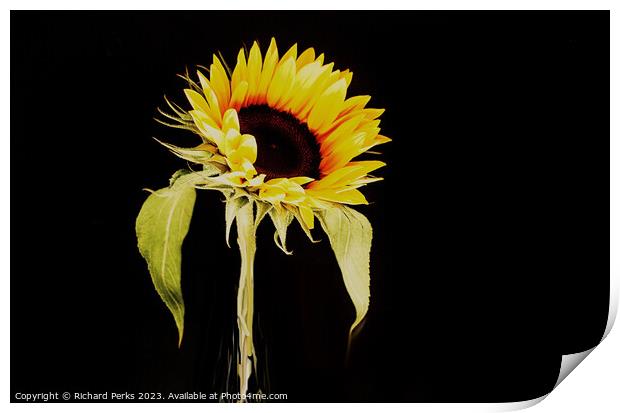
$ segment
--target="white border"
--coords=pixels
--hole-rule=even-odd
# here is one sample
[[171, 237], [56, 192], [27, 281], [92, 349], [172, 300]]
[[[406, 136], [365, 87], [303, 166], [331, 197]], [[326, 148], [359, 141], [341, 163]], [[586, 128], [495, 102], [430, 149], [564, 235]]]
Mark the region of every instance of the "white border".
[[[80, 9], [92, 10], [107, 9], [161, 9], [165, 10], [200, 9], [396, 9], [412, 8], [419, 10], [572, 10], [611, 10], [612, 37], [611, 72], [611, 197], [611, 266], [612, 294], [607, 335], [617, 313], [620, 239], [620, 222], [617, 214], [620, 204], [620, 168], [618, 132], [618, 83], [615, 75], [619, 69], [616, 50], [620, 44], [618, 40], [618, 18], [612, 1], [470, 1], [427, 1], [407, 2], [388, 0], [377, 2], [365, 0], [321, 0], [293, 2], [286, 0], [265, 0], [258, 2], [231, 0], [217, 2], [204, 0], [149, 1], [115, 0], [82, 2], [61, 0], [52, 2], [39, 0], [26, 2], [8, 1], [9, 9], [19, 10]], [[509, 404], [339, 404], [252, 405], [252, 409], [272, 412], [297, 410], [314, 412], [318, 409], [332, 411], [350, 410], [355, 412], [388, 408], [392, 411], [475, 411], [503, 411], [531, 406], [546, 398], [545, 402], [534, 406], [531, 411], [560, 412], [620, 412], [620, 399], [617, 395], [620, 382], [619, 333], [612, 331], [574, 375], [570, 375], [560, 386], [549, 395], [532, 401]], [[3, 75], [3, 138], [0, 142], [0, 176], [2, 180], [0, 226], [0, 263], [2, 267], [3, 293], [2, 330], [4, 339], [0, 341], [3, 357], [0, 365], [4, 404], [10, 400], [9, 369], [10, 364], [9, 337], [10, 286], [9, 281], [10, 255], [10, 209], [9, 202], [10, 146], [9, 142], [10, 130], [9, 118], [10, 104], [10, 15], [7, 9], [3, 17], [1, 46], [3, 63], [0, 67]], [[234, 405], [172, 404], [84, 404], [9, 404], [9, 411], [48, 409], [54, 411], [97, 411], [107, 412], [111, 409], [125, 411], [167, 411], [181, 409], [185, 411], [227, 410], [240, 408]], [[584, 353], [564, 358], [563, 370], [576, 366], [575, 361], [583, 357]]]
[[496, 0], [478, 0], [474, 1], [452, 0], [415, 0], [411, 1], [393, 0], [383, 0], [379, 2], [370, 0], [299, 0], [294, 2], [289, 0], [263, 0], [259, 1], [243, 0], [210, 1], [198, 0], [177, 0], [173, 1], [159, 0], [140, 1], [136, 0], [114, 0], [104, 1], [98, 0], [86, 2], [74, 0], [57, 0], [53, 2], [42, 0], [17, 1], [11, 0], [6, 2], [11, 10], [55, 10], [59, 9], [106, 10], [141, 10], [145, 9], [158, 10], [277, 10], [281, 9], [296, 10], [333, 10], [348, 9], [371, 10], [609, 10], [613, 9], [614, 1], [608, 0], [524, 0], [520, 1]]

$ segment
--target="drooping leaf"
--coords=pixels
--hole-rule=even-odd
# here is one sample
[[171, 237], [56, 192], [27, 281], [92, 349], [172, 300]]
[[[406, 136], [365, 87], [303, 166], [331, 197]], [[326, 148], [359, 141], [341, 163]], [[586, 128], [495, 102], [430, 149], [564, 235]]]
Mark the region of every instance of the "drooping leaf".
[[188, 231], [196, 196], [194, 184], [203, 179], [199, 173], [192, 173], [179, 176], [175, 173], [175, 178], [170, 187], [153, 192], [144, 203], [137, 218], [136, 229], [139, 250], [147, 262], [153, 283], [160, 296], [174, 317], [179, 333], [179, 346], [183, 337], [184, 315], [184, 305], [181, 288], [181, 249], [183, 241]]
[[370, 290], [370, 274], [369, 267], [372, 236], [372, 227], [366, 217], [360, 213], [346, 206], [335, 206], [317, 213], [321, 226], [328, 236], [331, 245], [342, 273], [344, 283], [356, 310], [356, 317], [350, 329], [350, 334], [364, 318], [369, 308]]
[[272, 209], [272, 205], [270, 203], [266, 202], [259, 201], [255, 201], [256, 207], [256, 211], [255, 218], [254, 227], [257, 228], [262, 220], [268, 212]]
[[277, 231], [274, 234], [274, 240], [276, 244], [282, 251], [288, 255], [292, 255], [292, 252], [287, 250], [286, 243], [287, 229], [294, 217], [292, 213], [282, 206], [280, 205], [274, 205], [274, 207], [269, 210], [269, 215]]
[[241, 196], [233, 194], [233, 195], [227, 197], [225, 209], [226, 240], [228, 247], [230, 247], [229, 239], [230, 235], [230, 231], [238, 211], [241, 207], [248, 203], [247, 197]]

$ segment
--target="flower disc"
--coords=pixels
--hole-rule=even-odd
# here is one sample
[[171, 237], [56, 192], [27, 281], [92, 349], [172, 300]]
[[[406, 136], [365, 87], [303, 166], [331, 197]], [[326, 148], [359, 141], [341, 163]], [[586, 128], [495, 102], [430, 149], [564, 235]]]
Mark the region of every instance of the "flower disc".
[[289, 178], [303, 176], [320, 179], [319, 167], [321, 158], [319, 145], [315, 137], [306, 124], [301, 122], [291, 114], [273, 109], [266, 105], [253, 105], [241, 109], [238, 113], [241, 133], [254, 135], [257, 142], [257, 160], [254, 165], [258, 173], [265, 174], [267, 178]]

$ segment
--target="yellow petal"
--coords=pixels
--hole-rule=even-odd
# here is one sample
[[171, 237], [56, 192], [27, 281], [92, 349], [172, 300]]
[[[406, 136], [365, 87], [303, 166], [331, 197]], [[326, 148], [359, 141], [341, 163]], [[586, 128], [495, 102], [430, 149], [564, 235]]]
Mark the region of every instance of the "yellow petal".
[[341, 74], [341, 78], [344, 79], [348, 87], [351, 83], [353, 75], [353, 73], [347, 69], [348, 70], [344, 70]]
[[390, 142], [393, 140], [390, 138], [382, 135], [378, 135], [376, 138], [377, 144], [381, 144]]
[[353, 133], [360, 123], [365, 116], [361, 115], [351, 117], [342, 123], [338, 126], [330, 133], [321, 137], [321, 152], [323, 153], [328, 151], [338, 142], [348, 137]]
[[284, 185], [284, 189], [286, 194], [285, 202], [296, 204], [303, 201], [305, 198], [305, 193], [304, 189], [300, 186], [292, 182], [288, 181], [286, 185]]
[[219, 163], [223, 165], [227, 165], [227, 162], [225, 157], [219, 154], [214, 154], [210, 159], [210, 161]]
[[370, 129], [379, 127], [381, 120], [379, 119], [374, 119], [372, 120], [365, 117], [364, 118], [360, 124], [360, 129]]
[[214, 128], [218, 128], [219, 130], [219, 127], [215, 121], [209, 115], [202, 111], [196, 110], [190, 110], [188, 113], [191, 115], [195, 123], [199, 122], [204, 122], [208, 124], [210, 126]]
[[248, 88], [248, 81], [241, 81], [236, 87], [233, 91], [232, 98], [231, 96], [230, 106], [238, 111], [243, 105], [247, 94]]
[[240, 83], [244, 81], [247, 82], [247, 65], [245, 56], [245, 52], [242, 48], [238, 54], [237, 59], [237, 63], [233, 71], [231, 78], [231, 86], [233, 91], [236, 90]]
[[252, 163], [256, 161], [257, 153], [257, 145], [254, 136], [248, 134], [240, 135], [237, 130], [232, 129], [227, 132], [225, 138], [224, 153], [231, 162], [238, 163], [245, 159], [249, 160]]
[[237, 111], [234, 109], [228, 109], [224, 114], [222, 122], [222, 130], [225, 134], [228, 130], [233, 129], [237, 131], [240, 131], [240, 126]]
[[187, 98], [190, 103], [195, 110], [203, 112], [209, 114], [211, 111], [209, 106], [203, 96], [194, 90], [190, 89], [185, 89], [184, 91]]
[[289, 180], [299, 185], [303, 185], [308, 183], [315, 180], [313, 179], [315, 178], [305, 177], [292, 177], [294, 178], [289, 178]]
[[231, 94], [230, 87], [230, 82], [223, 66], [215, 54], [213, 56], [213, 63], [210, 67], [210, 80], [211, 86], [217, 96], [220, 107], [220, 111], [224, 112], [228, 106]]
[[278, 52], [276, 43], [274, 38], [272, 37], [270, 45], [266, 53], [258, 87], [258, 102], [261, 103], [266, 97], [268, 88], [273, 76], [276, 66], [278, 62]]
[[257, 145], [256, 140], [254, 136], [247, 134], [242, 135], [239, 143], [235, 151], [235, 156], [241, 157], [247, 159], [252, 163], [256, 162], [257, 156]]
[[391, 142], [391, 139], [381, 135], [378, 135], [374, 140], [362, 148], [364, 150], [362, 151], [367, 151], [372, 148], [378, 145], [386, 143]]
[[359, 190], [355, 189], [350, 189], [345, 191], [341, 191], [331, 190], [327, 190], [308, 190], [308, 194], [309, 193], [316, 198], [328, 201], [346, 204], [355, 205], [364, 204], [368, 204], [368, 203], [363, 194]]
[[199, 79], [199, 81], [203, 90], [203, 93], [208, 90], [211, 90], [212, 88], [210, 83], [206, 76], [199, 70], [197, 72]]
[[385, 109], [366, 108], [362, 110], [366, 118], [372, 120], [376, 119], [384, 113]]
[[310, 129], [315, 131], [319, 130], [327, 125], [328, 127], [332, 123], [340, 111], [342, 107], [346, 94], [346, 83], [343, 78], [325, 90], [310, 113], [308, 120], [308, 125]]
[[276, 178], [268, 181], [263, 185], [263, 189], [272, 188], [276, 188], [283, 191], [286, 196], [280, 200], [283, 202], [297, 204], [305, 200], [305, 190], [301, 186], [292, 180], [287, 178]]
[[240, 161], [235, 163], [228, 160], [229, 167], [236, 172], [242, 172], [245, 179], [248, 180], [252, 179], [256, 174], [257, 172], [253, 165], [249, 160], [245, 159], [240, 159]]
[[191, 111], [189, 112], [193, 119], [194, 123], [199, 130], [207, 139], [216, 144], [221, 151], [223, 147], [224, 143], [224, 135], [218, 127], [214, 125], [213, 121], [207, 116], [203, 114], [199, 111]]
[[208, 88], [203, 90], [206, 100], [210, 109], [207, 113], [215, 120], [218, 125], [221, 125], [221, 115], [222, 113], [220, 109], [216, 94], [215, 93], [212, 88]]
[[271, 186], [263, 187], [259, 190], [259, 198], [264, 201], [271, 202], [280, 202], [284, 199], [286, 195], [284, 190], [280, 188]]
[[247, 186], [247, 180], [244, 172], [238, 171], [233, 171], [211, 178], [214, 181], [221, 184], [239, 187], [243, 186]]
[[281, 187], [281, 184], [287, 181], [287, 178], [273, 178], [275, 179], [271, 179], [265, 182], [266, 185], [275, 186], [276, 186], [280, 187], [284, 189], [285, 188]]
[[320, 180], [313, 183], [310, 188], [314, 190], [318, 189], [342, 187], [363, 177], [369, 173], [386, 165], [381, 161], [371, 160], [373, 161], [367, 161], [351, 162], [346, 166], [333, 172]]
[[221, 123], [221, 114], [222, 112], [216, 95], [208, 79], [199, 71], [198, 72], [199, 80], [203, 89], [203, 93], [207, 103], [208, 103], [209, 111], [205, 112], [208, 114], [219, 124]]
[[340, 159], [343, 157], [340, 155], [347, 153], [351, 151], [357, 151], [360, 153], [364, 152], [363, 148], [364, 146], [365, 140], [367, 133], [365, 132], [359, 132], [357, 131], [352, 134], [334, 143], [329, 151], [322, 151], [322, 160], [333, 157]]
[[376, 137], [380, 131], [380, 128], [373, 128], [365, 131], [366, 135], [366, 136], [363, 143], [364, 148], [366, 148], [370, 146], [374, 146], [376, 138]]
[[305, 193], [299, 194], [301, 193], [291, 192], [286, 192], [286, 194], [285, 198], [283, 202], [291, 204], [297, 205], [303, 201], [305, 200]]
[[321, 179], [312, 183], [308, 188], [314, 190], [325, 189], [331, 187], [343, 177], [353, 172], [359, 171], [362, 168], [353, 166], [348, 166], [337, 170], [333, 172]]
[[297, 70], [299, 70], [305, 66], [306, 65], [314, 61], [315, 59], [315, 50], [312, 48], [308, 48], [297, 58], [296, 65]]
[[321, 75], [325, 75], [327, 68], [322, 66], [317, 62], [313, 62], [298, 70], [295, 77], [295, 89], [292, 94], [290, 101], [286, 102], [287, 106], [293, 114], [297, 115], [302, 111], [313, 96], [314, 88], [317, 83], [321, 81]]
[[266, 176], [265, 174], [261, 174], [256, 176], [255, 177], [248, 181], [248, 186], [255, 187], [262, 185]]
[[[353, 182], [357, 182], [362, 179], [368, 174], [386, 165], [386, 163], [381, 161], [375, 160], [365, 161], [351, 162], [347, 165], [359, 168], [359, 169], [352, 172], [343, 176], [333, 184], [333, 186], [348, 185]], [[380, 178], [376, 178], [379, 180]]]
[[323, 159], [320, 165], [320, 169], [324, 174], [328, 174], [340, 168], [341, 168], [354, 158], [364, 152], [364, 149], [359, 147], [352, 146], [345, 151], [338, 153], [333, 153], [328, 157]]
[[240, 144], [242, 139], [241, 135], [239, 131], [234, 129], [230, 129], [225, 133], [224, 144], [224, 148], [223, 153], [228, 157], [237, 149]]
[[347, 187], [352, 188], [358, 188], [367, 184], [383, 180], [385, 178], [379, 177], [365, 177], [357, 180], [347, 185]]
[[261, 72], [262, 66], [262, 56], [257, 42], [254, 42], [249, 54], [248, 63], [248, 90], [247, 101], [250, 105], [253, 103], [257, 95]]
[[[320, 75], [309, 84], [309, 88], [307, 92], [308, 98], [301, 108], [297, 116], [301, 119], [307, 119], [311, 111], [315, 106], [322, 95], [331, 84], [330, 79], [332, 76], [333, 63], [321, 67]], [[320, 65], [317, 61], [316, 63]]]
[[249, 180], [256, 175], [257, 172], [253, 164], [250, 160], [246, 159], [241, 162], [242, 169], [246, 174], [246, 178]]
[[294, 82], [295, 74], [295, 60], [292, 58], [288, 58], [284, 63], [277, 68], [275, 72], [267, 93], [267, 100], [270, 105], [275, 108], [278, 108], [278, 103], [283, 96], [291, 89]]
[[297, 44], [295, 44], [281, 57], [280, 62], [280, 64], [291, 58], [294, 60], [296, 60], [297, 56]]
[[308, 228], [309, 229], [313, 229], [314, 227], [314, 215], [311, 209], [311, 208], [308, 207], [304, 205], [299, 205], [299, 210], [302, 218], [305, 224]]
[[348, 113], [355, 110], [359, 110], [365, 107], [365, 106], [370, 100], [372, 96], [364, 95], [354, 96], [346, 99], [340, 112], [339, 116], [343, 116]]

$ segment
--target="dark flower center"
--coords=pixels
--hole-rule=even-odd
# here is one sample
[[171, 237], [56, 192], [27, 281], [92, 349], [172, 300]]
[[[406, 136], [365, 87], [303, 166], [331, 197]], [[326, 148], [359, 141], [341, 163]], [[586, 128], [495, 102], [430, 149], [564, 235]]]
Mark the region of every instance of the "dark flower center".
[[257, 142], [257, 160], [254, 166], [258, 172], [266, 175], [268, 179], [286, 177], [306, 176], [318, 179], [320, 175], [319, 167], [321, 158], [319, 145], [314, 135], [309, 129], [306, 124], [301, 122], [293, 115], [273, 109], [266, 105], [253, 105], [241, 109], [238, 113], [241, 133], [253, 135]]

